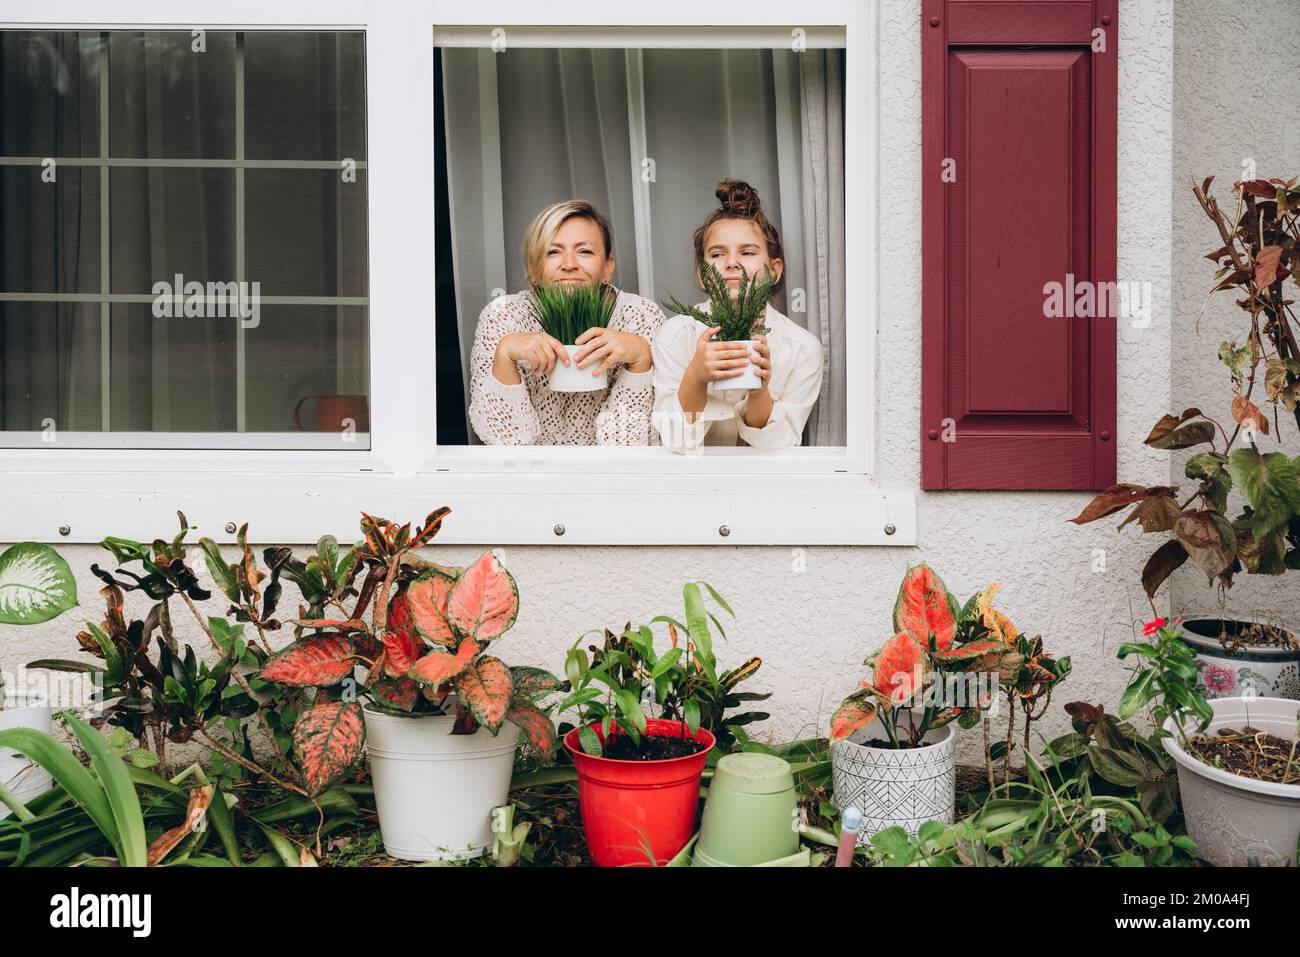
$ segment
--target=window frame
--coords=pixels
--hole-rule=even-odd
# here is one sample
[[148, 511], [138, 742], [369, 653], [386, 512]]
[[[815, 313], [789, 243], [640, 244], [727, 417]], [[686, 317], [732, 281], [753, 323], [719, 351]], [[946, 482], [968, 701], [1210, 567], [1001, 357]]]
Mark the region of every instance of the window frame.
[[[273, 6], [260, 0], [119, 0], [107, 10], [98, 0], [13, 0], [9, 29], [358, 30], [366, 32], [371, 447], [352, 451], [107, 448], [0, 448], [0, 474], [8, 488], [51, 505], [20, 510], [0, 538], [95, 542], [108, 533], [153, 538], [178, 503], [206, 535], [230, 541], [232, 523], [248, 520], [261, 540], [300, 542], [328, 530], [352, 536], [359, 509], [414, 520], [444, 501], [459, 513], [440, 533], [440, 541], [579, 544], [914, 544], [917, 509], [913, 490], [883, 492], [874, 480], [876, 334], [876, 6], [852, 0], [805, 0], [799, 23], [812, 36], [841, 30], [850, 56], [846, 57], [845, 162], [846, 262], [869, 262], [868, 269], [848, 269], [846, 348], [861, 360], [847, 366], [848, 442], [842, 448], [680, 455], [662, 449], [436, 446], [436, 383], [409, 355], [435, 356], [432, 259], [435, 202], [432, 69], [435, 30], [489, 33], [500, 24], [556, 36], [543, 8], [527, 0], [483, 0], [471, 6], [451, 0], [278, 0]], [[664, 37], [713, 28], [735, 31], [728, 11], [701, 8], [695, 0], [661, 0], [653, 8], [598, 0], [570, 0], [564, 19], [623, 31], [640, 26]], [[753, 0], [744, 13], [757, 32], [789, 27], [788, 6], [779, 0]], [[619, 476], [616, 487], [578, 496], [566, 476], [576, 471]], [[600, 34], [599, 27], [576, 32], [584, 44]], [[734, 45], [754, 46], [747, 32]]]

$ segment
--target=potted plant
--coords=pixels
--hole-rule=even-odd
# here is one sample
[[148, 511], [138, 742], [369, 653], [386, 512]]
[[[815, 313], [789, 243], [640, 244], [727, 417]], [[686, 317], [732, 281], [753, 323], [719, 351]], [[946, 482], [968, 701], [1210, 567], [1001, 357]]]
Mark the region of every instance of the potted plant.
[[[577, 709], [578, 724], [564, 736], [564, 744], [578, 774], [581, 814], [592, 861], [600, 866], [664, 865], [682, 850], [694, 831], [702, 771], [717, 739], [703, 723], [702, 688], [710, 688], [712, 702], [726, 698], [725, 682], [736, 675], [717, 673], [709, 622], [719, 623], [706, 604], [699, 583], [687, 583], [683, 589], [685, 623], [670, 616], [657, 616], [650, 621], [667, 625], [673, 645], [661, 655], [655, 653], [651, 627], [624, 630], [627, 651], [608, 641], [594, 661], [576, 643], [565, 660], [572, 691], [557, 710]], [[655, 688], [662, 697], [675, 683], [675, 717], [647, 717], [641, 700], [645, 690], [647, 706]], [[714, 602], [731, 615], [731, 609], [711, 586], [704, 584]], [[685, 634], [684, 647], [678, 645], [678, 633]]]
[[[52, 620], [77, 604], [76, 583], [66, 562], [53, 548], [34, 542], [21, 542], [13, 545], [0, 554], [0, 625], [33, 625]], [[47, 733], [51, 731], [52, 709], [48, 700], [38, 692], [5, 686], [4, 675], [0, 670], [0, 731], [21, 727]], [[50, 775], [11, 748], [0, 748], [0, 788], [18, 801], [24, 801], [48, 790], [51, 783]], [[9, 815], [8, 807], [0, 802], [0, 819]]]
[[1144, 634], [1150, 641], [1124, 644], [1117, 653], [1121, 659], [1134, 655], [1139, 665], [1120, 702], [1121, 720], [1150, 704], [1162, 744], [1177, 765], [1179, 790], [1188, 834], [1196, 844], [1198, 856], [1217, 866], [1300, 865], [1300, 704], [1291, 699], [1244, 696], [1206, 700], [1195, 688], [1196, 668], [1191, 648], [1181, 640], [1179, 623], [1158, 619], [1146, 624]]
[[990, 606], [997, 587], [989, 587], [960, 607], [937, 574], [923, 564], [907, 570], [893, 609], [893, 638], [865, 662], [873, 667], [873, 678], [844, 700], [831, 719], [833, 794], [839, 809], [856, 808], [864, 814], [857, 843], [867, 844], [875, 833], [899, 825], [914, 835], [927, 820], [953, 821], [955, 798], [955, 722], [971, 728], [993, 700], [993, 674], [1010, 681], [1024, 660], [1017, 646], [1019, 637], [1008, 619]]
[[552, 391], [563, 392], [597, 391], [608, 387], [608, 375], [604, 370], [597, 374], [577, 367], [574, 358], [579, 349], [577, 341], [587, 329], [607, 327], [617, 301], [617, 293], [609, 285], [545, 283], [534, 286], [531, 298], [537, 317], [545, 332], [565, 346], [569, 359], [569, 365], [557, 363], [549, 375], [547, 385]]
[[[1232, 340], [1220, 344], [1218, 356], [1227, 367], [1232, 385], [1230, 408], [1233, 430], [1195, 407], [1161, 417], [1144, 442], [1150, 447], [1169, 450], [1197, 449], [1185, 464], [1185, 476], [1197, 484], [1195, 490], [1180, 503], [1177, 487], [1118, 484], [1099, 493], [1072, 522], [1085, 524], [1134, 506], [1119, 528], [1136, 521], [1144, 532], [1172, 533], [1148, 559], [1141, 579], [1153, 609], [1156, 590], [1189, 558], [1218, 589], [1221, 606], [1237, 572], [1275, 576], [1300, 567], [1300, 483], [1297, 479], [1297, 461], [1280, 451], [1261, 451], [1260, 442], [1281, 429], [1281, 409], [1300, 426], [1300, 346], [1284, 282], [1300, 283], [1300, 189], [1295, 180], [1249, 180], [1235, 184], [1236, 210], [1229, 216], [1209, 191], [1213, 176], [1192, 188], [1199, 203], [1216, 228], [1221, 246], [1205, 256], [1219, 267], [1210, 294], [1230, 289], [1241, 295], [1238, 304], [1249, 317], [1244, 346]], [[1288, 629], [1260, 622], [1230, 620], [1223, 617], [1189, 621], [1181, 639], [1195, 646], [1202, 691], [1211, 696], [1232, 695], [1245, 685], [1260, 694], [1300, 698], [1300, 645]], [[1228, 499], [1235, 489], [1244, 503], [1236, 517], [1229, 517]]]
[[[490, 551], [465, 569], [434, 565], [409, 553], [433, 538], [449, 508], [432, 512], [420, 529], [363, 516], [364, 541], [353, 551], [375, 571], [348, 617], [294, 622], [312, 631], [272, 657], [261, 670], [263, 680], [317, 691], [293, 725], [293, 751], [310, 792], [315, 795], [341, 777], [367, 747], [384, 845], [390, 855], [406, 860], [445, 860], [480, 856], [492, 843], [490, 810], [506, 803], [520, 730], [538, 753], [547, 757], [554, 751], [555, 727], [536, 702], [561, 684], [541, 668], [512, 668], [488, 652], [490, 644], [510, 629], [518, 615], [519, 597], [515, 581]], [[372, 622], [360, 618], [374, 593]]]
[[[709, 300], [706, 307], [687, 306], [675, 299], [668, 300], [664, 306], [673, 313], [690, 316], [710, 327], [720, 327], [713, 341], [742, 342], [746, 344], [752, 359], [753, 349], [752, 336], [770, 331], [761, 322], [777, 281], [776, 276], [765, 266], [762, 274], [753, 280], [741, 266], [741, 277], [736, 296], [733, 301], [730, 288], [718, 269], [704, 260], [698, 260], [697, 273]], [[720, 391], [758, 389], [763, 384], [751, 365], [735, 376], [714, 381], [711, 386]]]

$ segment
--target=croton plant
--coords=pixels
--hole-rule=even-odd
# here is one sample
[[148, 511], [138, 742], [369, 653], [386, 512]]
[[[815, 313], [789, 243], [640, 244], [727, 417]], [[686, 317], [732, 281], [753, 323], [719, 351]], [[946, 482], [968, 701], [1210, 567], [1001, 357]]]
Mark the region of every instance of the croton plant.
[[[314, 702], [303, 710], [293, 726], [293, 752], [309, 791], [316, 794], [340, 778], [362, 753], [365, 735], [360, 696], [368, 696], [374, 709], [405, 716], [454, 715], [452, 733], [471, 734], [481, 725], [495, 736], [508, 722], [524, 732], [537, 752], [548, 757], [555, 748], [555, 727], [537, 701], [560, 686], [558, 679], [541, 669], [509, 666], [488, 652], [490, 645], [514, 625], [520, 604], [516, 582], [492, 552], [486, 552], [467, 568], [440, 566], [408, 554], [433, 538], [449, 508], [432, 512], [417, 530], [365, 515], [361, 521], [366, 540], [356, 547], [357, 557], [372, 567], [351, 618], [295, 620], [307, 633], [273, 656], [261, 670], [261, 677], [285, 686], [316, 689]], [[370, 592], [377, 591], [372, 620], [362, 619]]]
[[[964, 727], [972, 727], [992, 701], [992, 693], [969, 696], [963, 701], [946, 700], [947, 678], [963, 673], [992, 672], [1010, 688], [1033, 678], [1025, 673], [1030, 664], [1048, 677], [1038, 676], [1038, 682], [1059, 680], [1069, 668], [1068, 659], [1057, 662], [1042, 656], [1040, 639], [1020, 635], [1011, 621], [991, 604], [1000, 586], [996, 583], [972, 596], [961, 606], [934, 571], [924, 564], [908, 569], [899, 590], [893, 610], [893, 637], [865, 663], [873, 667], [873, 677], [841, 703], [831, 720], [831, 739], [844, 739], [879, 717], [893, 747], [917, 747], [926, 733], [956, 720]], [[905, 723], [900, 720], [906, 713], [910, 719]]]

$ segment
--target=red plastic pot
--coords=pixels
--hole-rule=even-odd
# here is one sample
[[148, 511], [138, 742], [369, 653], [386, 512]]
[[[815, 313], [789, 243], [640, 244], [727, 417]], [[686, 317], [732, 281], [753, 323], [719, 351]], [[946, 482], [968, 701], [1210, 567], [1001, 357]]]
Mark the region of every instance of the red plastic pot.
[[[701, 780], [708, 753], [716, 743], [713, 735], [702, 727], [693, 738], [706, 746], [695, 754], [673, 759], [650, 761], [620, 760], [588, 755], [582, 750], [578, 728], [565, 735], [564, 744], [571, 755], [579, 777], [579, 797], [584, 830], [593, 862], [599, 866], [650, 866], [652, 855], [656, 864], [663, 865], [676, 855], [693, 835]], [[661, 719], [647, 719], [648, 735], [681, 738], [684, 727], [680, 722]], [[592, 727], [604, 742], [599, 723]]]

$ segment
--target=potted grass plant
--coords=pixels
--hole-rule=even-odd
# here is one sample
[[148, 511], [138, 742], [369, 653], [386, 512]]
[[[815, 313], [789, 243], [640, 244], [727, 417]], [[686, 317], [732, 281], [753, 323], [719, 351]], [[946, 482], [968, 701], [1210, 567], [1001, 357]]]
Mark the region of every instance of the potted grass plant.
[[[77, 604], [76, 584], [67, 562], [52, 548], [36, 542], [20, 542], [0, 553], [0, 625], [33, 625], [52, 620]], [[47, 733], [51, 731], [52, 710], [46, 696], [27, 688], [7, 687], [0, 671], [0, 731], [16, 728], [24, 728]], [[0, 746], [0, 790], [18, 801], [25, 801], [47, 790], [51, 782], [49, 774], [12, 749]], [[0, 801], [0, 819], [9, 815], [8, 806]]]
[[874, 834], [894, 826], [913, 834], [928, 820], [952, 823], [955, 806], [955, 724], [972, 728], [993, 701], [995, 678], [1012, 681], [1023, 661], [1016, 630], [1009, 620], [990, 605], [997, 586], [985, 589], [960, 607], [934, 570], [923, 564], [907, 570], [893, 609], [893, 637], [866, 662], [873, 666], [873, 677], [843, 701], [831, 719], [833, 793], [839, 809], [856, 808], [864, 815], [857, 842], [866, 845]]
[[577, 341], [589, 328], [607, 328], [615, 306], [618, 294], [607, 284], [577, 284], [543, 283], [535, 286], [531, 296], [536, 315], [545, 332], [565, 346], [570, 361], [568, 365], [557, 363], [549, 376], [547, 385], [552, 391], [563, 392], [597, 391], [608, 387], [608, 373], [602, 370], [598, 375], [589, 370], [579, 369], [573, 360], [579, 348]]
[[[761, 323], [778, 278], [765, 266], [762, 274], [752, 278], [741, 266], [741, 278], [734, 299], [724, 276], [711, 264], [701, 259], [697, 264], [697, 272], [709, 302], [704, 306], [688, 306], [675, 299], [668, 300], [664, 306], [672, 313], [689, 316], [710, 327], [720, 327], [713, 341], [745, 342], [752, 358], [754, 334], [766, 334], [770, 329]], [[760, 389], [762, 383], [752, 363], [736, 376], [717, 380], [711, 384], [719, 391]]]

